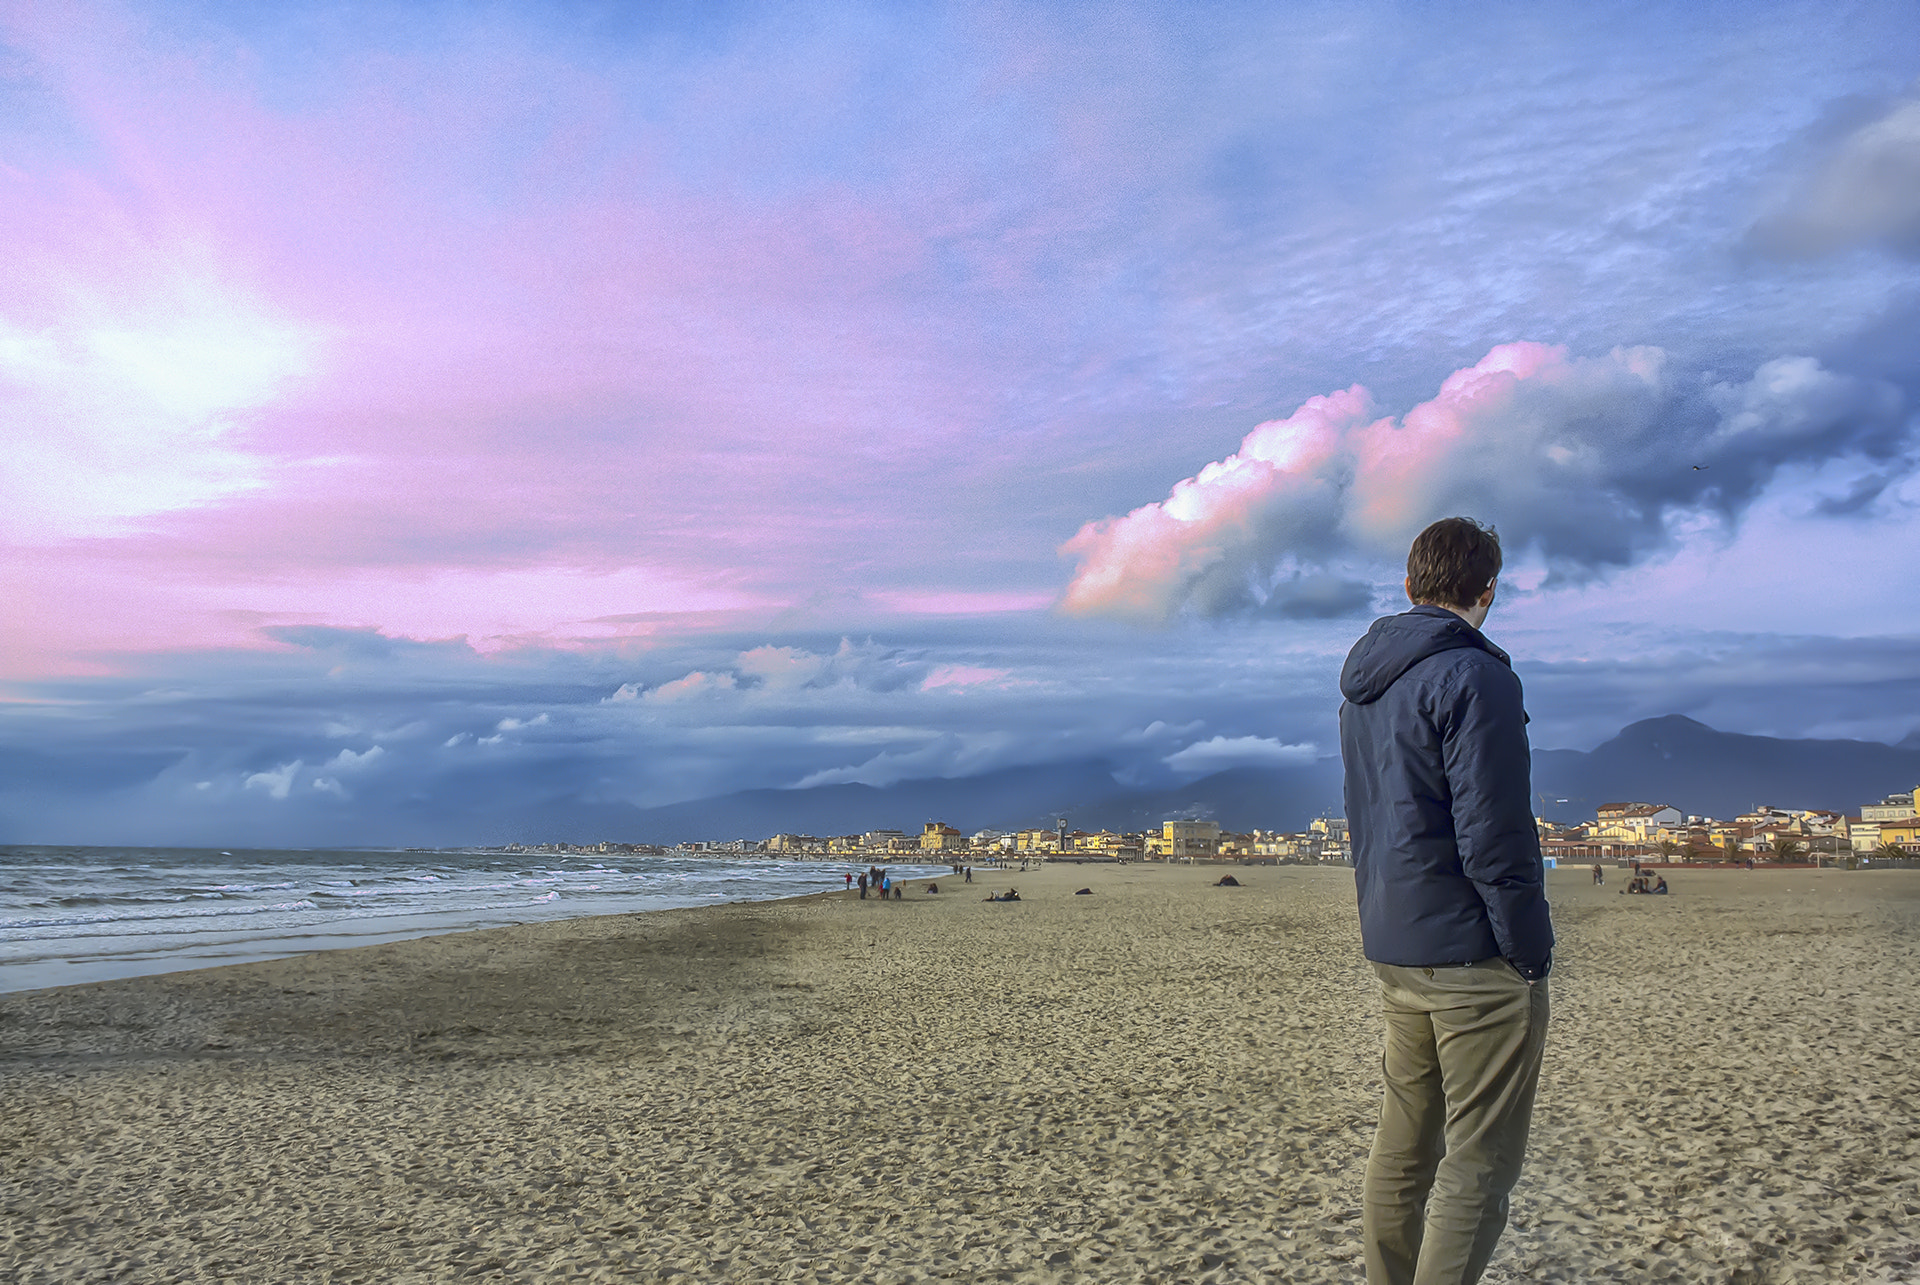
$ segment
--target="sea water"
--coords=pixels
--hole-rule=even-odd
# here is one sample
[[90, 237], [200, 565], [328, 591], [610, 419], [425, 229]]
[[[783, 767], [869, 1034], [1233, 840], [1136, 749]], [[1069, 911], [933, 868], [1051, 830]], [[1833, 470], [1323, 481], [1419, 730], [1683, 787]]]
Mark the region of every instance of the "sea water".
[[[411, 851], [0, 847], [0, 993], [263, 959], [477, 928], [583, 916], [773, 899], [844, 888], [846, 873], [866, 868], [866, 862], [778, 861], [763, 858], [453, 850]], [[947, 866], [892, 866], [901, 877], [938, 876]]]

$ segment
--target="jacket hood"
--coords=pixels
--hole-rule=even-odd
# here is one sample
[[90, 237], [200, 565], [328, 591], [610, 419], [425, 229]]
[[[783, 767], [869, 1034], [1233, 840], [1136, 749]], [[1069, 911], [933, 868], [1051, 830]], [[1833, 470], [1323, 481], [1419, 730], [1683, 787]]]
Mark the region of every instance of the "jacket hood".
[[1354, 645], [1343, 668], [1339, 686], [1343, 697], [1355, 704], [1367, 704], [1379, 700], [1399, 678], [1420, 661], [1437, 654], [1462, 648], [1486, 651], [1504, 664], [1510, 664], [1509, 656], [1458, 615], [1440, 606], [1418, 605], [1403, 613], [1376, 620], [1366, 635]]

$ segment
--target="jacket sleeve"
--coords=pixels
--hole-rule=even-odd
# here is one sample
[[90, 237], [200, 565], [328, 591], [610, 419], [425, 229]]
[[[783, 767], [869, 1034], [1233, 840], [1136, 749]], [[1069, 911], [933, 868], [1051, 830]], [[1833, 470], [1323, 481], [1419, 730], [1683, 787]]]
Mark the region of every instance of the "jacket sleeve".
[[1494, 938], [1503, 955], [1529, 980], [1546, 975], [1554, 940], [1544, 888], [1537, 827], [1531, 809], [1530, 757], [1520, 681], [1504, 663], [1481, 663], [1464, 667], [1439, 709], [1445, 771], [1451, 791], [1455, 836], [1463, 873], [1473, 883], [1485, 907]]

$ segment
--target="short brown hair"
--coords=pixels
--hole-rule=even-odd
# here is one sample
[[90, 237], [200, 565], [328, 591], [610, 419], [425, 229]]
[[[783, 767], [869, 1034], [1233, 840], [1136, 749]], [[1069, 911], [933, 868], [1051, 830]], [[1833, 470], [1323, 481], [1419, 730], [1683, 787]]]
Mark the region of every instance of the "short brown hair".
[[1434, 522], [1415, 538], [1407, 559], [1408, 596], [1414, 603], [1464, 608], [1474, 605], [1498, 575], [1503, 562], [1498, 535], [1493, 529], [1467, 517], [1451, 517]]

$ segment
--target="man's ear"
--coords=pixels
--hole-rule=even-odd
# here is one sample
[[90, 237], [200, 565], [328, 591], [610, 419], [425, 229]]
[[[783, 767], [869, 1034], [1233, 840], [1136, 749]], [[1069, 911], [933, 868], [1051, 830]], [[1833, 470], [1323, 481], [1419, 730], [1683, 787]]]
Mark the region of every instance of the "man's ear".
[[1411, 591], [1411, 579], [1409, 575], [1403, 580], [1403, 584], [1406, 595], [1411, 604], [1414, 600]]

